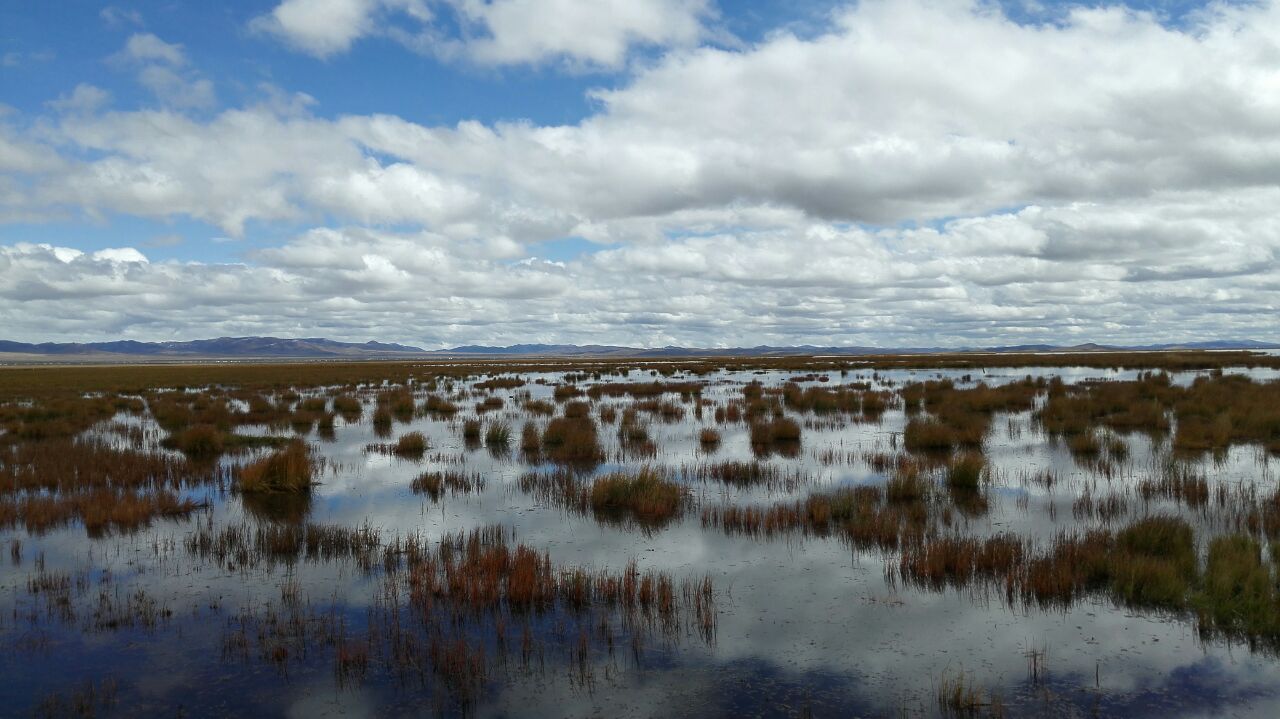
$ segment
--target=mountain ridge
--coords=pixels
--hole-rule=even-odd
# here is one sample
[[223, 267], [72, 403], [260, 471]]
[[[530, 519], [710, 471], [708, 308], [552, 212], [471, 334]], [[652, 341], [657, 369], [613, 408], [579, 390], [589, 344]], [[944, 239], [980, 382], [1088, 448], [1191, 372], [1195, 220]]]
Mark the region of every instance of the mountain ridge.
[[984, 352], [1007, 353], [1204, 350], [1280, 350], [1280, 344], [1248, 340], [1222, 340], [1144, 345], [1111, 345], [1092, 343], [1072, 345], [1029, 344], [986, 347], [923, 347], [817, 346], [813, 345], [710, 348], [672, 346], [649, 348], [623, 346], [525, 343], [505, 346], [465, 345], [447, 349], [427, 350], [415, 346], [373, 341], [361, 343], [336, 341], [323, 338], [224, 337], [186, 341], [142, 342], [133, 340], [81, 343], [28, 343], [0, 340], [0, 359], [7, 355], [46, 358], [141, 358], [158, 359], [205, 358], [374, 359], [462, 357], [650, 357], [834, 355], [907, 354], [926, 354], [956, 352]]

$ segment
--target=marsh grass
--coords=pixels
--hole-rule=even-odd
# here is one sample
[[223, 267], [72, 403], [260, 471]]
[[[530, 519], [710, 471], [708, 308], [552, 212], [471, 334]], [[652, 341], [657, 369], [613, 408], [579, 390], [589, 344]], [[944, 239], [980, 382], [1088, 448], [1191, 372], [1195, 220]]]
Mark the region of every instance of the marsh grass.
[[537, 424], [529, 420], [523, 425], [521, 433], [520, 448], [521, 452], [527, 457], [535, 457], [540, 454], [542, 443], [542, 439]]
[[986, 466], [986, 460], [981, 454], [973, 452], [967, 452], [958, 455], [951, 459], [946, 468], [946, 483], [952, 491], [975, 492], [980, 488]]
[[397, 441], [392, 450], [393, 454], [400, 457], [408, 459], [421, 459], [425, 454], [428, 448], [428, 442], [426, 436], [421, 432], [414, 432], [405, 433]]
[[811, 494], [803, 500], [776, 503], [765, 506], [743, 506], [729, 505], [706, 507], [700, 512], [703, 528], [718, 528], [727, 533], [764, 538], [785, 537], [795, 534], [819, 536], [838, 535], [858, 548], [896, 549], [903, 545], [921, 541], [928, 531], [927, 516], [921, 503], [904, 504], [883, 502], [883, 492], [876, 486], [856, 486]]
[[527, 383], [525, 379], [518, 377], [494, 377], [475, 384], [474, 388], [484, 391], [492, 391], [498, 389], [515, 389], [525, 386]]
[[333, 410], [337, 413], [343, 416], [344, 420], [352, 423], [358, 421], [363, 413], [363, 405], [357, 397], [349, 394], [340, 394], [333, 399]]
[[506, 422], [498, 421], [490, 422], [486, 429], [485, 436], [485, 443], [488, 448], [496, 450], [503, 451], [508, 450], [511, 440], [511, 428]]
[[582, 419], [590, 416], [591, 405], [587, 402], [579, 400], [573, 400], [565, 403], [563, 407], [563, 416], [567, 418], [576, 419]]
[[770, 419], [759, 419], [752, 421], [749, 427], [749, 442], [754, 453], [758, 456], [765, 456], [774, 452], [787, 456], [796, 456], [799, 451], [801, 435], [801, 427], [795, 420], [787, 417], [776, 416]]
[[422, 410], [424, 414], [436, 416], [451, 416], [459, 412], [461, 408], [456, 404], [447, 400], [438, 394], [431, 393], [426, 396], [423, 405]]
[[584, 396], [584, 392], [580, 388], [575, 385], [569, 384], [563, 384], [555, 387], [553, 391], [553, 397], [557, 402], [561, 402], [578, 397]]
[[463, 421], [461, 431], [462, 439], [470, 446], [479, 444], [482, 436], [483, 424], [480, 419], [468, 419]]
[[629, 408], [623, 412], [617, 431], [617, 437], [623, 453], [631, 457], [642, 456], [653, 456], [656, 452], [656, 445], [651, 438], [648, 425], [640, 419], [636, 410]]
[[222, 454], [225, 448], [224, 432], [213, 425], [205, 424], [198, 424], [177, 431], [166, 438], [161, 444], [166, 447], [177, 450], [193, 458], [212, 458]]
[[952, 419], [956, 424], [947, 423], [937, 419], [913, 417], [906, 424], [903, 434], [903, 445], [908, 451], [919, 452], [950, 452], [953, 448], [980, 447], [986, 429], [978, 415], [971, 415], [964, 420]]
[[531, 400], [524, 401], [523, 408], [526, 413], [537, 416], [551, 416], [555, 414], [556, 410], [556, 405], [545, 400]]
[[748, 461], [733, 460], [721, 462], [697, 465], [685, 471], [691, 477], [704, 480], [711, 480], [738, 487], [763, 486], [772, 486], [780, 484], [784, 477], [782, 469], [776, 465], [756, 460]]
[[308, 492], [312, 484], [313, 462], [309, 446], [296, 438], [280, 449], [259, 460], [244, 465], [237, 473], [237, 485], [240, 491], [245, 493], [266, 492]]
[[492, 411], [501, 410], [505, 404], [502, 398], [494, 396], [490, 396], [475, 405], [475, 410], [477, 414], [483, 414]]
[[721, 444], [721, 435], [719, 431], [713, 428], [702, 428], [698, 433], [698, 440], [699, 444], [704, 451], [714, 451]]
[[98, 441], [55, 439], [19, 443], [4, 450], [0, 456], [0, 528], [20, 524], [31, 533], [40, 533], [75, 522], [82, 523], [88, 535], [97, 536], [116, 531], [134, 531], [148, 526], [156, 517], [183, 517], [206, 503], [180, 495], [180, 489], [217, 486], [227, 479], [227, 471], [212, 463], [135, 449], [121, 449]]
[[944, 671], [938, 680], [936, 695], [938, 707], [943, 716], [970, 717], [1004, 717], [1003, 703], [993, 695], [989, 697], [974, 684], [972, 678], [966, 675], [961, 667], [954, 674]]
[[374, 412], [372, 416], [372, 423], [375, 433], [378, 437], [386, 437], [390, 435], [393, 423], [393, 418], [390, 412], [384, 407], [378, 407]]
[[77, 521], [81, 523], [89, 537], [100, 537], [112, 532], [132, 532], [149, 526], [154, 518], [182, 518], [207, 505], [163, 489], [144, 491], [98, 489], [48, 495], [32, 495], [19, 498], [0, 497], [0, 528], [21, 524], [27, 532], [38, 535]]
[[395, 387], [379, 392], [376, 398], [376, 404], [380, 409], [384, 409], [400, 422], [409, 422], [414, 416], [416, 409], [416, 404], [412, 390], [407, 387]]
[[885, 497], [888, 502], [895, 504], [911, 504], [926, 501], [932, 493], [932, 484], [919, 465], [912, 463], [903, 463], [898, 466], [893, 474], [885, 483]]
[[599, 441], [595, 423], [589, 416], [579, 418], [557, 417], [550, 420], [543, 431], [542, 438], [542, 454], [553, 462], [565, 464], [586, 465], [594, 465], [604, 460], [605, 455]]
[[252, 527], [245, 522], [216, 526], [211, 522], [199, 524], [184, 540], [184, 546], [190, 554], [211, 560], [224, 567], [256, 567], [264, 564], [289, 563], [300, 561], [323, 562], [353, 559], [363, 566], [370, 566], [381, 543], [380, 532], [367, 525], [352, 528], [312, 523], [300, 524], [269, 524]]
[[1203, 633], [1242, 637], [1254, 642], [1265, 640], [1273, 642], [1280, 637], [1280, 610], [1273, 573], [1262, 558], [1262, 548], [1256, 539], [1247, 535], [1234, 535], [1214, 538], [1208, 548], [1203, 588], [1194, 602]]
[[633, 473], [612, 473], [597, 478], [591, 485], [589, 499], [590, 505], [597, 515], [627, 516], [646, 526], [660, 525], [675, 517], [684, 504], [687, 492], [681, 485], [669, 479], [661, 472], [647, 467]]
[[552, 472], [528, 472], [521, 475], [517, 482], [521, 491], [549, 504], [582, 514], [591, 513], [597, 520], [614, 523], [633, 523], [644, 529], [658, 528], [679, 516], [688, 505], [689, 497], [687, 489], [657, 469], [643, 468], [635, 472], [617, 472], [605, 474], [593, 480], [589, 480], [571, 469], [562, 468]]
[[1189, 507], [1197, 508], [1205, 506], [1211, 497], [1207, 478], [1202, 474], [1195, 471], [1192, 467], [1178, 463], [1168, 462], [1161, 467], [1158, 476], [1144, 478], [1137, 483], [1138, 494], [1146, 501], [1158, 498], [1165, 498], [1182, 503]]
[[468, 473], [460, 471], [434, 471], [423, 473], [414, 478], [411, 484], [412, 491], [416, 494], [425, 494], [434, 502], [438, 502], [446, 492], [452, 495], [459, 494], [469, 494], [475, 492], [483, 491], [486, 482], [480, 473]]

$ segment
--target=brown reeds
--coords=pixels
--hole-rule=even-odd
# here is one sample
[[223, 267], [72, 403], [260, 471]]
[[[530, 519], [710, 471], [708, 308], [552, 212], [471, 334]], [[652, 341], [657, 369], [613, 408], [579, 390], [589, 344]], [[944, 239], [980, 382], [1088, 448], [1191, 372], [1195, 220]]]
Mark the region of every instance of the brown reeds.
[[259, 492], [297, 492], [309, 490], [312, 482], [313, 462], [309, 446], [300, 440], [295, 439], [282, 448], [261, 459], [242, 466], [237, 473], [237, 484], [240, 491], [248, 493]]
[[543, 455], [555, 462], [567, 464], [590, 465], [603, 461], [604, 453], [598, 438], [595, 422], [589, 416], [580, 418], [556, 417], [549, 421], [542, 434], [542, 445]]
[[679, 512], [687, 493], [682, 486], [666, 478], [661, 472], [648, 468], [644, 468], [635, 473], [612, 473], [597, 478], [591, 486], [589, 499], [591, 507], [598, 516], [630, 517], [647, 526], [658, 525], [670, 520]]
[[428, 448], [428, 442], [426, 437], [423, 433], [414, 431], [407, 433], [399, 437], [392, 449], [392, 453], [400, 457], [408, 459], [421, 459], [425, 454]]
[[414, 478], [411, 484], [412, 491], [416, 494], [425, 494], [434, 502], [438, 502], [446, 492], [450, 494], [467, 494], [484, 490], [485, 482], [483, 476], [478, 473], [467, 473], [460, 471], [430, 471], [421, 474]]

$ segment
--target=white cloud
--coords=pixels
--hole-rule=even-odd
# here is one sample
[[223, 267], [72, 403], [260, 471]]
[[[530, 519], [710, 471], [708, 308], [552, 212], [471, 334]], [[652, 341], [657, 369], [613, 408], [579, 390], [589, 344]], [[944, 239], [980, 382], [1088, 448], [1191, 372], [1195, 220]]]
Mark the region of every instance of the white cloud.
[[119, 27], [127, 25], [132, 25], [141, 26], [145, 24], [141, 15], [138, 11], [131, 9], [125, 9], [114, 6], [107, 6], [100, 11], [99, 15], [103, 22], [112, 27]]
[[82, 113], [91, 113], [99, 110], [108, 104], [110, 100], [110, 93], [96, 86], [85, 83], [79, 83], [71, 92], [60, 95], [58, 99], [50, 102], [50, 107], [61, 112]]
[[[869, 1], [837, 13], [827, 33], [805, 39], [781, 32], [745, 49], [675, 49], [613, 89], [597, 93], [599, 112], [572, 126], [466, 122], [442, 128], [387, 115], [314, 116], [312, 103], [273, 90], [265, 103], [194, 117], [172, 98], [163, 110], [66, 113], [30, 131], [0, 126], [0, 168], [12, 174], [0, 204], [5, 217], [74, 213], [198, 219], [240, 238], [249, 222], [333, 225], [251, 253], [243, 265], [146, 264], [92, 255], [61, 261], [49, 247], [4, 248], [0, 322], [32, 335], [87, 327], [64, 297], [102, 293], [97, 315], [111, 329], [146, 320], [147, 332], [270, 333], [278, 325], [362, 337], [371, 324], [388, 328], [388, 338], [435, 343], [558, 340], [665, 343], [961, 344], [1051, 340], [1075, 334], [1098, 340], [1149, 341], [1233, 335], [1279, 340], [1273, 320], [1280, 298], [1280, 128], [1280, 5], [1214, 6], [1182, 29], [1118, 8], [1076, 9], [1049, 25], [1017, 25], [984, 4]], [[572, 235], [609, 246], [591, 256], [547, 262], [540, 242]], [[53, 331], [22, 317], [33, 305], [58, 321]], [[583, 62], [607, 63], [615, 50], [574, 51]], [[146, 66], [188, 74], [191, 68], [152, 57]], [[331, 306], [322, 323], [300, 308]], [[202, 305], [194, 311], [188, 295], [198, 285]], [[539, 44], [510, 52], [541, 57]], [[471, 6], [474, 13], [501, 11], [492, 3]], [[664, 42], [639, 33], [625, 42]]]
[[168, 43], [150, 33], [138, 33], [131, 36], [122, 50], [110, 58], [113, 63], [137, 68], [137, 81], [145, 87], [164, 105], [184, 109], [203, 109], [213, 107], [217, 102], [212, 82], [188, 67], [188, 61], [182, 45]]
[[186, 57], [181, 45], [168, 43], [151, 33], [138, 33], [131, 36], [127, 41], [125, 47], [118, 56], [122, 59], [140, 63], [149, 63], [154, 62], [174, 66], [180, 66], [186, 64]]
[[[269, 13], [251, 20], [250, 29], [275, 35], [299, 50], [323, 58], [348, 51], [355, 41], [374, 35], [388, 36], [421, 51], [449, 58], [464, 58], [481, 64], [498, 65], [563, 61], [584, 68], [616, 68], [623, 65], [632, 46], [688, 46], [703, 36], [703, 20], [711, 14], [708, 0], [284, 0]], [[461, 35], [446, 34], [435, 21], [440, 13], [448, 14], [461, 29]]]
[[419, 23], [429, 20], [431, 15], [424, 2], [417, 0], [284, 0], [269, 13], [256, 18], [250, 22], [251, 29], [277, 36], [299, 50], [322, 58], [347, 51], [356, 40], [379, 31], [379, 26], [384, 13], [398, 11]]
[[94, 260], [117, 263], [145, 263], [149, 262], [148, 258], [135, 248], [124, 247], [126, 248], [109, 248], [97, 251], [91, 255]]
[[207, 79], [185, 77], [170, 69], [159, 65], [153, 65], [142, 69], [138, 75], [139, 82], [149, 90], [164, 104], [180, 108], [211, 108], [217, 103], [212, 83]]
[[482, 64], [539, 63], [561, 59], [590, 66], [613, 68], [622, 66], [632, 45], [687, 46], [698, 41], [703, 33], [702, 22], [710, 10], [705, 0], [490, 0], [463, 0], [458, 7], [463, 16], [480, 29], [480, 34], [464, 42], [466, 56]]

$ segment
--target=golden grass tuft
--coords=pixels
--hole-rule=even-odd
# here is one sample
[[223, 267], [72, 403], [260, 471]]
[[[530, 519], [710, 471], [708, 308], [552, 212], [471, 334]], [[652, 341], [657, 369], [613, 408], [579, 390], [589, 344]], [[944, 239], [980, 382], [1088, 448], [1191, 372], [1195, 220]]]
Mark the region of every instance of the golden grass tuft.
[[238, 485], [241, 492], [300, 492], [309, 490], [312, 483], [313, 463], [309, 446], [301, 440], [294, 439], [282, 448], [261, 459], [243, 466], [238, 472]]

